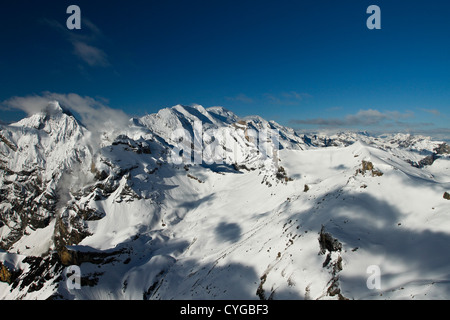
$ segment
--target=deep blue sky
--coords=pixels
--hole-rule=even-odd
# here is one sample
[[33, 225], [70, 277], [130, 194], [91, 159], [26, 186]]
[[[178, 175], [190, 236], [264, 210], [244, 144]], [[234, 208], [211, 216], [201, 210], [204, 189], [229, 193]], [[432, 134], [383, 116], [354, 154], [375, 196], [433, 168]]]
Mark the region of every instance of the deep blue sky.
[[[0, 102], [19, 96], [41, 95], [45, 92], [72, 93], [95, 98], [113, 108], [121, 109], [134, 117], [178, 104], [200, 104], [206, 107], [221, 105], [241, 116], [256, 114], [299, 129], [330, 128], [390, 131], [450, 132], [450, 2], [446, 0], [418, 0], [414, 1], [384, 0], [233, 1], [149, 0], [109, 1], [32, 1], [16, 0], [0, 4]], [[81, 9], [82, 30], [66, 29], [67, 7], [76, 3]], [[370, 30], [366, 27], [367, 7], [373, 3], [381, 8], [381, 30]], [[9, 121], [18, 116], [3, 104], [0, 110], [0, 120]]]

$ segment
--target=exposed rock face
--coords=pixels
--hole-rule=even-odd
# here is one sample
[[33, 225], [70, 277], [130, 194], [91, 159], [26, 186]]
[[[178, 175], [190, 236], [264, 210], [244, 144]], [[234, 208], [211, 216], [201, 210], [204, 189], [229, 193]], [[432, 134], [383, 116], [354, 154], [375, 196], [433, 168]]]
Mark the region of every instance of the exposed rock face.
[[450, 194], [447, 192], [445, 192], [443, 196], [444, 199], [450, 200]]
[[424, 158], [418, 162], [415, 162], [410, 160], [406, 161], [411, 164], [414, 167], [419, 168], [423, 168], [426, 166], [431, 166], [439, 157], [436, 152]]
[[37, 169], [30, 172], [20, 171], [22, 172], [14, 172], [11, 170], [0, 170], [6, 175], [5, 180], [0, 190], [0, 202], [9, 204], [6, 210], [1, 213], [0, 220], [3, 224], [8, 226], [11, 232], [0, 241], [0, 248], [7, 249], [23, 235], [27, 226], [35, 229], [47, 227], [51, 218], [54, 214], [57, 200], [56, 194], [48, 190], [46, 183], [42, 181], [41, 175]]
[[46, 228], [57, 215], [57, 208], [66, 200], [66, 192], [61, 192], [65, 187], [66, 182], [64, 178], [70, 170], [78, 165], [90, 155], [88, 147], [82, 142], [87, 131], [71, 114], [64, 111], [55, 101], [42, 111], [9, 126], [0, 126], [0, 204], [2, 208], [0, 212], [0, 222], [5, 226], [2, 238], [0, 242], [0, 248], [8, 250], [30, 230], [34, 230]]
[[319, 234], [319, 238], [320, 250], [319, 254], [327, 254], [326, 258], [322, 266], [322, 267], [330, 270], [331, 278], [328, 284], [327, 294], [332, 297], [337, 296], [339, 300], [347, 300], [347, 298], [342, 295], [339, 282], [339, 272], [343, 270], [342, 259], [340, 253], [342, 250], [342, 243], [337, 239], [333, 237], [330, 233], [326, 232], [323, 225]]
[[380, 170], [376, 170], [372, 162], [363, 160], [362, 163], [362, 168], [357, 170], [356, 173], [356, 174], [360, 173], [364, 175], [367, 173], [365, 172], [370, 172], [373, 177], [378, 176], [382, 176], [383, 174]]
[[36, 291], [38, 291], [46, 285], [55, 285], [61, 280], [63, 267], [55, 253], [44, 258], [28, 256], [22, 262], [29, 264], [29, 271], [21, 274], [13, 283], [12, 288], [19, 286], [21, 290], [24, 290], [30, 293]]
[[321, 254], [325, 254], [327, 251], [332, 252], [337, 252], [342, 250], [342, 244], [329, 233], [325, 232], [325, 227], [324, 229], [323, 225], [319, 235], [320, 253]]
[[437, 148], [434, 149], [434, 150], [436, 153], [441, 155], [444, 154], [450, 154], [450, 146], [445, 143], [440, 144]]
[[54, 286], [60, 281], [63, 267], [55, 253], [44, 258], [28, 256], [21, 261], [22, 266], [26, 266], [24, 270], [11, 268], [0, 262], [0, 281], [8, 283], [10, 286], [11, 290], [19, 289], [23, 294], [35, 292], [40, 290], [47, 285]]
[[11, 270], [7, 267], [1, 262], [0, 263], [0, 282], [5, 282], [9, 284], [11, 284], [17, 277], [17, 276], [21, 273], [13, 270]]
[[97, 264], [109, 262], [113, 261], [114, 259], [113, 257], [124, 252], [124, 250], [114, 250], [106, 252], [93, 250], [91, 251], [82, 251], [76, 250], [69, 248], [63, 248], [59, 253], [59, 258], [64, 266], [76, 265], [80, 265], [83, 263], [88, 263]]
[[282, 166], [280, 166], [276, 174], [276, 178], [281, 181], [287, 183], [289, 181], [293, 181], [293, 179], [288, 176], [284, 167]]

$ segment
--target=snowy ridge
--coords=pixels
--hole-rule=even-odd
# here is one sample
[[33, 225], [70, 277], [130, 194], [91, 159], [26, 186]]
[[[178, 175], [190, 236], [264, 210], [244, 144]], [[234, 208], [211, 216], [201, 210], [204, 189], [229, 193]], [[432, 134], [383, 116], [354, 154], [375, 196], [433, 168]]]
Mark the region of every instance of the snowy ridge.
[[[241, 118], [221, 107], [175, 106], [144, 117], [131, 119], [127, 127], [95, 136], [54, 101], [46, 110], [11, 125], [0, 125], [0, 222], [1, 248], [5, 251], [0, 253], [0, 299], [383, 299], [448, 298], [450, 294], [449, 250], [450, 236], [450, 201], [442, 196], [450, 191], [450, 157], [447, 145], [426, 138], [399, 134], [374, 137], [364, 133], [341, 133], [336, 135], [298, 134], [294, 130], [256, 116]], [[200, 163], [170, 161], [172, 149], [180, 143], [202, 147], [190, 154], [194, 159], [197, 151], [203, 157]], [[74, 289], [66, 278], [66, 271], [75, 264], [81, 272], [81, 289]], [[368, 270], [375, 265], [380, 271], [380, 286], [370, 287]], [[279, 144], [278, 152], [264, 156], [260, 148], [260, 141]], [[268, 129], [279, 133], [276, 142], [253, 135]], [[184, 129], [193, 140], [183, 142], [173, 133]]]
[[46, 178], [50, 175], [61, 165], [66, 166], [59, 169], [63, 170], [70, 166], [72, 161], [78, 161], [88, 153], [87, 146], [82, 141], [84, 137], [88, 134], [84, 128], [71, 116], [63, 112], [63, 110], [56, 101], [44, 111], [10, 125], [7, 130], [2, 129], [1, 134], [8, 141], [15, 141], [18, 149], [12, 148], [6, 144], [2, 144], [1, 149], [3, 155], [2, 160], [7, 162], [7, 167], [14, 171], [31, 170], [37, 167], [44, 168], [47, 173]]

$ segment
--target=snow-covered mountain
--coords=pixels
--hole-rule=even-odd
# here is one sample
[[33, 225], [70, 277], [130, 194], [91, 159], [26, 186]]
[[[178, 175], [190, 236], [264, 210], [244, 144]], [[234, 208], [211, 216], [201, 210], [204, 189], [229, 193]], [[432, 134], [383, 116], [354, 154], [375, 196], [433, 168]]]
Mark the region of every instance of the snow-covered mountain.
[[[91, 132], [57, 102], [52, 102], [43, 111], [10, 125], [0, 124], [0, 299], [383, 299], [450, 298], [450, 292], [450, 200], [450, 147], [443, 142], [402, 134], [377, 136], [348, 132], [332, 135], [304, 134], [256, 116], [241, 118], [221, 107], [183, 106], [162, 109], [158, 113], [131, 119], [125, 128], [102, 132]], [[73, 266], [78, 266], [79, 278], [72, 274]]]

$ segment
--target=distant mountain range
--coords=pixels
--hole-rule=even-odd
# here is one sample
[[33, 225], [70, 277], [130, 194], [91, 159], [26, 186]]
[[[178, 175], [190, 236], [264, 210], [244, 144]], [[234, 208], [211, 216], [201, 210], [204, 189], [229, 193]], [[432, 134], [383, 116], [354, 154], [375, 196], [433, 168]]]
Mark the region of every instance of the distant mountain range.
[[344, 132], [332, 135], [302, 133], [256, 116], [241, 118], [222, 107], [176, 106], [139, 118], [133, 118], [122, 128], [90, 130], [54, 100], [42, 111], [15, 123], [0, 125], [0, 299], [360, 299], [450, 299], [450, 202], [444, 195], [450, 191], [450, 148], [445, 142], [401, 133], [373, 136], [364, 132]]

